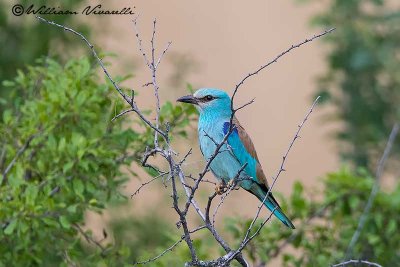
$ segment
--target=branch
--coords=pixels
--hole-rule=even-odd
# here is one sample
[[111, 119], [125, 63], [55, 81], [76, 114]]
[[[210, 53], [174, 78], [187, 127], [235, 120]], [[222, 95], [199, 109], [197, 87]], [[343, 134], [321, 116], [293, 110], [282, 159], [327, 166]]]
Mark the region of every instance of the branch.
[[[159, 175], [148, 182], [142, 184], [139, 188], [133, 195], [137, 194], [141, 188], [158, 178], [168, 174], [172, 184], [172, 189], [171, 196], [173, 200], [173, 207], [179, 216], [178, 227], [182, 227], [183, 231], [182, 239], [176, 242], [159, 255], [149, 260], [139, 263], [144, 264], [156, 260], [172, 249], [184, 240], [189, 248], [191, 256], [191, 262], [186, 263], [187, 266], [199, 266], [203, 267], [214, 266], [228, 266], [234, 258], [243, 266], [250, 266], [241, 254], [242, 249], [260, 232], [262, 228], [270, 219], [273, 213], [261, 223], [258, 229], [251, 235], [252, 226], [250, 227], [243, 241], [237, 250], [232, 250], [224, 239], [219, 235], [214, 226], [210, 221], [210, 209], [212, 200], [215, 198], [216, 194], [210, 195], [205, 214], [195, 200], [195, 194], [205, 175], [209, 170], [211, 163], [223, 149], [222, 147], [229, 149], [227, 142], [230, 135], [235, 129], [235, 125], [232, 124], [236, 112], [253, 103], [254, 99], [235, 110], [233, 107], [234, 98], [239, 88], [247, 79], [256, 74], [278, 60], [279, 58], [288, 53], [293, 49], [333, 31], [333, 29], [324, 32], [291, 47], [279, 55], [272, 61], [262, 66], [254, 72], [249, 74], [245, 77], [236, 85], [231, 101], [231, 111], [230, 126], [228, 131], [218, 144], [214, 139], [215, 149], [214, 154], [209, 158], [203, 170], [194, 181], [194, 185], [190, 187], [186, 180], [186, 176], [181, 167], [191, 153], [191, 149], [180, 161], [175, 161], [173, 157], [176, 153], [172, 149], [170, 145], [168, 123], [164, 132], [159, 127], [160, 109], [159, 88], [156, 77], [157, 73], [157, 68], [170, 46], [172, 42], [167, 43], [166, 47], [162, 52], [157, 60], [155, 58], [155, 48], [156, 20], [153, 21], [153, 28], [151, 40], [151, 59], [146, 54], [142, 46], [142, 41], [137, 26], [137, 18], [133, 19], [139, 50], [142, 54], [143, 58], [151, 73], [152, 77], [152, 81], [145, 86], [152, 85], [154, 90], [154, 94], [156, 101], [156, 113], [155, 124], [151, 123], [143, 114], [139, 109], [134, 99], [133, 95], [130, 97], [124, 94], [121, 89], [111, 77], [94, 49], [92, 44], [80, 33], [64, 26], [37, 16], [40, 21], [56, 26], [72, 33], [80, 37], [90, 49], [102, 68], [107, 77], [118, 92], [130, 106], [131, 109], [126, 110], [116, 116], [113, 120], [131, 111], [135, 112], [144, 123], [154, 131], [154, 148], [146, 150], [143, 157], [142, 165], [158, 171]], [[227, 253], [215, 260], [207, 261], [199, 260], [190, 235], [201, 229], [208, 229], [215, 239]], [[169, 172], [162, 172], [152, 165], [146, 164], [149, 157], [157, 154], [161, 155], [167, 162], [169, 166]], [[191, 205], [205, 224], [190, 232], [187, 219], [188, 212]], [[267, 195], [268, 195], [280, 173], [284, 170], [284, 166], [286, 158], [303, 125], [312, 111], [317, 99], [299, 128], [283, 159], [280, 169]], [[176, 182], [178, 177], [187, 198], [183, 207], [181, 208], [178, 201], [179, 197]], [[160, 147], [158, 141], [158, 135], [162, 136], [166, 145], [164, 148]], [[258, 216], [262, 205], [261, 205], [254, 220], [253, 225]], [[245, 167], [238, 172], [238, 178]], [[231, 187], [227, 189], [230, 193]]]
[[388, 140], [383, 154], [378, 164], [375, 176], [375, 182], [371, 192], [364, 210], [361, 216], [356, 230], [352, 237], [346, 252], [346, 258], [350, 257], [353, 249], [361, 233], [371, 209], [375, 198], [379, 190], [379, 185], [385, 163], [388, 157], [400, 128], [399, 124], [396, 123], [393, 127]]
[[[194, 189], [188, 199], [188, 203], [192, 199], [197, 188], [208, 169], [211, 163], [219, 153], [219, 151], [223, 145], [225, 145], [229, 136], [234, 130], [233, 121], [235, 113], [239, 110], [245, 107], [253, 102], [253, 100], [238, 108], [234, 109], [233, 105], [234, 99], [238, 90], [243, 83], [249, 78], [254, 75], [258, 74], [259, 72], [278, 60], [281, 57], [288, 53], [295, 48], [299, 47], [306, 43], [310, 42], [331, 32], [335, 29], [333, 28], [322, 33], [314, 36], [298, 44], [292, 46], [280, 54], [270, 62], [262, 66], [254, 72], [249, 74], [242, 79], [236, 86], [233, 94], [231, 100], [231, 114], [229, 131], [224, 137], [221, 143], [217, 146], [213, 155], [207, 162], [206, 166], [203, 171], [200, 175], [194, 187]], [[251, 227], [253, 226], [255, 221], [258, 217], [264, 202], [265, 202], [275, 183], [281, 172], [284, 171], [284, 167], [288, 154], [296, 139], [299, 138], [299, 134], [304, 124], [313, 110], [313, 109], [319, 98], [319, 96], [314, 102], [310, 110], [304, 119], [296, 132], [295, 136], [283, 158], [280, 168], [265, 198], [262, 203], [259, 207], [257, 213], [252, 222]], [[210, 230], [217, 241], [222, 240], [218, 234], [213, 227], [210, 227]], [[210, 197], [207, 205], [206, 214], [210, 207], [212, 201], [215, 197], [215, 194]], [[261, 225], [252, 238], [258, 234], [261, 229], [269, 219], [267, 218]], [[239, 250], [232, 255], [239, 255], [241, 251], [245, 246], [240, 246]], [[251, 240], [247, 240], [247, 234], [241, 244], [246, 244]], [[226, 250], [229, 255], [231, 251], [225, 248], [223, 243], [220, 242], [221, 246]], [[249, 232], [252, 231], [250, 227]], [[231, 260], [233, 258], [227, 257]]]
[[364, 260], [348, 260], [348, 261], [333, 265], [331, 266], [334, 267], [338, 267], [350, 265], [355, 265], [364, 264], [368, 266], [382, 267], [381, 265], [377, 263], [371, 262]]
[[149, 263], [155, 261], [163, 256], [167, 253], [171, 251], [184, 240], [184, 236], [181, 237], [181, 238], [172, 245], [166, 249], [158, 255], [154, 257], [144, 261], [141, 261], [133, 263], [133, 265], [141, 265]]
[[[314, 40], [319, 38], [332, 32], [336, 29], [335, 28], [331, 28], [319, 34], [317, 34], [310, 38], [306, 39], [303, 41], [297, 44], [293, 45], [278, 55], [273, 59], [264, 65], [263, 65], [257, 69], [257, 70], [246, 75], [236, 86], [233, 93], [232, 100], [233, 100], [233, 98], [236, 94], [240, 86], [243, 85], [246, 80], [255, 75], [256, 75], [263, 70], [274, 63], [275, 63], [282, 57], [293, 50], [293, 49], [298, 48], [303, 45]], [[232, 102], [231, 104], [233, 108], [233, 101]]]
[[169, 174], [169, 172], [166, 172], [162, 173], [156, 176], [152, 179], [146, 182], [141, 184], [137, 190], [132, 194], [131, 193], [131, 198], [132, 198], [139, 193], [142, 188], [147, 185], [151, 183], [159, 178], [164, 176], [168, 174]]
[[126, 114], [130, 112], [135, 111], [131, 108], [129, 109], [128, 109], [124, 111], [113, 117], [114, 118], [110, 121], [113, 121]]
[[83, 230], [78, 224], [74, 223], [73, 225], [75, 229], [79, 231], [85, 238], [88, 243], [91, 243], [98, 247], [101, 251], [101, 254], [103, 257], [108, 249], [109, 248], [106, 248], [102, 245], [101, 245], [99, 241], [97, 241], [94, 239]]
[[[272, 190], [277, 180], [282, 172], [285, 171], [285, 164], [288, 156], [295, 142], [299, 137], [300, 132], [306, 122], [313, 111], [315, 106], [319, 100], [320, 96], [318, 96], [313, 103], [311, 107], [305, 116], [300, 125], [298, 125], [298, 128], [283, 157], [278, 171], [274, 178], [272, 183], [267, 193], [262, 202], [258, 207], [256, 214], [253, 219], [249, 227], [245, 237], [242, 242], [242, 243], [246, 242], [247, 237], [256, 220], [258, 219], [259, 215], [264, 204]], [[272, 211], [271, 214], [273, 213]]]
[[[137, 18], [133, 19], [134, 27], [139, 48], [139, 49], [143, 56], [145, 61], [151, 72], [152, 76], [152, 82], [146, 84], [153, 85], [156, 102], [156, 121], [155, 126], [158, 130], [159, 127], [160, 109], [159, 88], [156, 77], [157, 68], [160, 63], [162, 58], [170, 46], [172, 42], [168, 42], [167, 46], [159, 57], [156, 64], [155, 59], [155, 47], [156, 23], [156, 19], [154, 19], [153, 24], [153, 30], [151, 39], [150, 44], [151, 42], [151, 61], [149, 61], [143, 49], [142, 45], [142, 41], [140, 37], [140, 34], [137, 27]], [[155, 131], [154, 136], [154, 146], [157, 147], [158, 145], [158, 131]]]
[[70, 32], [80, 37], [86, 44], [90, 49], [92, 53], [97, 60], [106, 76], [111, 83], [112, 83], [114, 87], [127, 103], [131, 106], [133, 111], [138, 115], [143, 122], [144, 122], [155, 131], [159, 133], [165, 140], [168, 140], [168, 136], [162, 131], [157, 127], [153, 125], [150, 121], [146, 119], [142, 113], [138, 108], [133, 100], [123, 93], [121, 88], [118, 85], [113, 79], [105, 67], [103, 61], [99, 57], [93, 46], [84, 35], [72, 29], [60, 24], [58, 24], [52, 21], [47, 20], [37, 15], [36, 18], [45, 23], [61, 28], [66, 31]]
[[12, 168], [15, 164], [18, 158], [28, 149], [31, 142], [37, 135], [38, 134], [34, 134], [29, 137], [28, 138], [24, 145], [18, 150], [15, 156], [11, 161], [7, 167], [5, 169], [2, 174], [2, 179], [0, 182], [0, 186], [1, 186], [7, 182], [7, 175]]

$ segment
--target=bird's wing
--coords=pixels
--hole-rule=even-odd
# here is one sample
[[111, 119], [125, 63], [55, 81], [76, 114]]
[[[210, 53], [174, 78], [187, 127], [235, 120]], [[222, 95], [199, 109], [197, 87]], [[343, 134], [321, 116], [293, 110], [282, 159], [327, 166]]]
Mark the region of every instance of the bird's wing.
[[[255, 171], [256, 177], [252, 177], [257, 179], [258, 183], [262, 184], [268, 187], [268, 183], [265, 175], [259, 162], [257, 154], [253, 143], [250, 137], [245, 130], [240, 124], [235, 116], [232, 121], [234, 129], [228, 139], [228, 144], [232, 147], [232, 151], [234, 155], [239, 161], [243, 166], [246, 162], [246, 157], [250, 157], [255, 160], [255, 166], [256, 170]], [[223, 128], [224, 134], [227, 134], [230, 128], [230, 122], [225, 122]], [[244, 147], [245, 151], [242, 151]]]

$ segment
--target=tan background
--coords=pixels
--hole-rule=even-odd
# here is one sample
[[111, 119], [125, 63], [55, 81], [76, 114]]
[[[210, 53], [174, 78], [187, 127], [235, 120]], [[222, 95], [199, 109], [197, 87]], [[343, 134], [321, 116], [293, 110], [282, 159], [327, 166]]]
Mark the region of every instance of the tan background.
[[[195, 61], [195, 66], [185, 79], [196, 87], [215, 87], [224, 89], [230, 93], [236, 84], [250, 71], [254, 70], [290, 46], [322, 30], [309, 27], [310, 18], [322, 7], [317, 5], [300, 6], [292, 1], [275, 1], [271, 0], [255, 1], [198, 1], [176, 0], [172, 1], [150, 0], [142, 1], [116, 1], [102, 6], [121, 8], [127, 6], [136, 6], [135, 10], [140, 14], [139, 25], [146, 48], [151, 35], [152, 20], [157, 17], [157, 48], [160, 53], [167, 41], [173, 41], [169, 54], [159, 69], [162, 101], [173, 100], [186, 93], [185, 86], [171, 89], [169, 78], [173, 71], [174, 55], [185, 55]], [[255, 96], [256, 102], [242, 111], [238, 116], [242, 124], [252, 137], [265, 172], [271, 177], [278, 170], [282, 157], [298, 125], [311, 105], [313, 95], [317, 89], [315, 83], [316, 77], [324, 72], [324, 49], [320, 39], [293, 51], [264, 71], [250, 80], [241, 88], [237, 98], [237, 103], [244, 103]], [[317, 108], [307, 123], [287, 162], [286, 172], [282, 174], [274, 189], [288, 196], [295, 181], [300, 180], [310, 188], [319, 187], [318, 178], [338, 167], [338, 162], [335, 143], [328, 138], [333, 128], [323, 123], [323, 115], [327, 111]], [[137, 76], [127, 84], [138, 90], [140, 94], [136, 101], [143, 107], [152, 107], [153, 101], [151, 87], [141, 89], [141, 85], [150, 80], [150, 75], [139, 55], [133, 29], [133, 25], [129, 16], [117, 16], [103, 17], [90, 16], [81, 18], [97, 29], [92, 39], [96, 45], [107, 51], [115, 52], [120, 57], [112, 61], [111, 73], [133, 73]], [[163, 200], [168, 192], [159, 182], [144, 189], [141, 196], [132, 200], [132, 215], [136, 216], [145, 208], [155, 207], [158, 212], [176, 217], [169, 205]], [[258, 201], [240, 190], [227, 201], [223, 210], [223, 215], [248, 216], [254, 215]], [[204, 165], [197, 147], [197, 142], [181, 139], [176, 149], [184, 154], [190, 146], [195, 146], [194, 154], [188, 161], [187, 170], [197, 174]], [[134, 178], [125, 189], [127, 193], [133, 192], [140, 183]], [[93, 217], [88, 217], [89, 222], [99, 221]], [[148, 180], [145, 176], [141, 176], [142, 181]]]

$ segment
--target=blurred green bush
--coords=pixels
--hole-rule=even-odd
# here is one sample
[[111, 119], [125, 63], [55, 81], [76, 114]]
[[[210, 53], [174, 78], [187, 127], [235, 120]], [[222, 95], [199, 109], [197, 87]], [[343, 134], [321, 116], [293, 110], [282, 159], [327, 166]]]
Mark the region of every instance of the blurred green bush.
[[[50, 46], [52, 45], [61, 44], [67, 48], [73, 45], [80, 44], [80, 40], [67, 35], [59, 34], [59, 30], [37, 22], [33, 15], [24, 15], [17, 17], [12, 14], [12, 8], [14, 4], [19, 4], [26, 8], [33, 4], [38, 8], [43, 5], [48, 7], [59, 6], [52, 4], [48, 1], [42, 0], [31, 1], [27, 0], [21, 0], [16, 2], [12, 1], [0, 1], [0, 45], [2, 49], [0, 51], [0, 76], [2, 80], [11, 79], [16, 75], [16, 70], [21, 68], [28, 64], [33, 64], [37, 58], [48, 55]], [[73, 16], [67, 16], [45, 15], [50, 20], [56, 19], [58, 23], [67, 24], [86, 34], [84, 35], [89, 35], [89, 31], [87, 27]], [[73, 10], [86, 2], [82, 0], [67, 0], [62, 2], [62, 8], [66, 10]], [[5, 95], [0, 93], [0, 97]]]
[[[86, 211], [102, 212], [107, 205], [127, 202], [118, 189], [127, 179], [122, 170], [130, 171], [129, 165], [141, 158], [141, 154], [147, 145], [151, 144], [154, 137], [152, 131], [144, 128], [139, 120], [129, 121], [136, 125], [135, 129], [123, 127], [128, 121], [126, 115], [111, 123], [113, 116], [122, 109], [122, 100], [118, 100], [111, 83], [99, 84], [98, 70], [86, 57], [79, 60], [69, 60], [64, 66], [51, 59], [39, 60], [35, 66], [26, 66], [27, 72], [19, 71], [15, 79], [3, 82], [3, 87], [10, 91], [10, 100], [3, 104], [5, 108], [1, 118], [0, 131], [0, 227], [0, 266], [68, 266], [75, 262], [83, 266], [118, 266], [129, 265], [128, 258], [131, 251], [121, 241], [117, 244], [110, 243], [102, 244], [103, 248], [90, 246], [84, 240], [91, 239], [91, 231], [82, 230]], [[170, 133], [174, 136], [187, 134], [184, 129], [189, 123], [188, 117], [195, 112], [191, 107], [175, 107], [168, 102], [162, 107], [163, 113], [161, 121], [172, 121], [174, 126]], [[135, 229], [133, 224], [126, 230], [132, 233], [140, 233], [141, 229]], [[121, 82], [127, 77], [118, 77], [116, 82]]]
[[[275, 258], [280, 258], [285, 266], [330, 266], [343, 260], [350, 241], [355, 231], [375, 180], [370, 176], [366, 170], [361, 169], [354, 171], [343, 167], [340, 171], [328, 174], [323, 180], [324, 188], [322, 192], [307, 192], [299, 182], [294, 185], [292, 195], [287, 199], [280, 197], [281, 205], [290, 218], [294, 220], [296, 230], [292, 231], [284, 227], [275, 219], [266, 226], [258, 237], [254, 239], [253, 244], [247, 247], [246, 252], [256, 266], [267, 266], [270, 261]], [[383, 266], [396, 266], [400, 260], [400, 255], [398, 249], [400, 245], [400, 239], [397, 238], [399, 230], [400, 196], [400, 185], [398, 185], [390, 192], [380, 191], [376, 197], [373, 207], [367, 219], [360, 237], [353, 250], [352, 257], [356, 259], [366, 259], [373, 262], [377, 262]], [[240, 241], [251, 221], [235, 218], [226, 220], [227, 229], [232, 235], [234, 239]], [[317, 193], [323, 197], [319, 201], [315, 197]], [[286, 250], [289, 246], [293, 250]]]
[[[343, 126], [336, 137], [344, 142], [341, 151], [342, 158], [353, 163], [357, 167], [364, 167], [373, 170], [384, 146], [391, 129], [395, 122], [400, 121], [400, 70], [399, 66], [400, 58], [400, 8], [396, 1], [374, 0], [330, 0], [325, 2], [326, 8], [312, 20], [314, 25], [328, 27], [337, 27], [335, 33], [323, 38], [328, 47], [328, 55], [327, 59], [328, 69], [326, 73], [319, 78], [320, 91], [318, 92], [325, 104], [333, 104], [336, 108], [331, 117], [338, 119]], [[400, 141], [398, 141], [394, 152], [398, 157], [400, 154]]]

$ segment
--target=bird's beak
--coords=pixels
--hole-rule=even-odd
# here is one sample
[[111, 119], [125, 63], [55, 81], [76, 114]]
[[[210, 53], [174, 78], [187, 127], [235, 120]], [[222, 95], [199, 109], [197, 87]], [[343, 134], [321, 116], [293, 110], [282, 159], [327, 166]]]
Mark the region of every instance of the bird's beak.
[[198, 100], [192, 95], [186, 95], [188, 96], [184, 96], [177, 99], [176, 101], [179, 102], [194, 104], [198, 104]]

